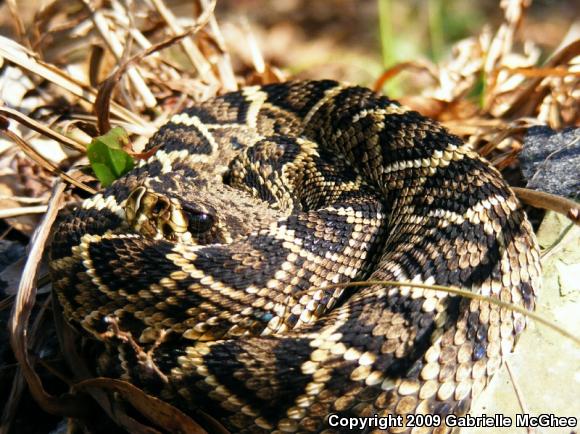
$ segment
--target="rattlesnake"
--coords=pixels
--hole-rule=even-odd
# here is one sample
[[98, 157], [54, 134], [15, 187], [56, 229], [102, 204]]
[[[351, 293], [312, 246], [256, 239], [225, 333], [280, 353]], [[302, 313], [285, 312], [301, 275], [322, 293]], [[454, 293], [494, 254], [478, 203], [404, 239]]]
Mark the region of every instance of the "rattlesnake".
[[[532, 309], [539, 289], [540, 266], [537, 242], [521, 206], [499, 173], [465, 144], [437, 123], [369, 90], [328, 80], [290, 82], [248, 88], [211, 99], [174, 116], [150, 139], [147, 150], [156, 153], [128, 174], [60, 219], [52, 244], [50, 265], [55, 289], [67, 319], [106, 345], [98, 360], [100, 373], [123, 378], [189, 412], [198, 406], [218, 418], [233, 432], [335, 432], [328, 422], [328, 415], [355, 416], [466, 413], [525, 327], [524, 316], [496, 305], [411, 286], [373, 285], [345, 290], [330, 284], [359, 280], [390, 280], [456, 286]], [[411, 427], [398, 427], [393, 432], [411, 431]]]

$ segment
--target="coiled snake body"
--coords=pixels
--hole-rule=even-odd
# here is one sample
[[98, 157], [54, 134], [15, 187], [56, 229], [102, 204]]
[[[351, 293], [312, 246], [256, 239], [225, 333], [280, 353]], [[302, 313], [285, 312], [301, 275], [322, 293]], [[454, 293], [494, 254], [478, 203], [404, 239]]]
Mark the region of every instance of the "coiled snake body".
[[[495, 169], [437, 123], [367, 89], [342, 85], [333, 81], [304, 81], [253, 87], [215, 98], [173, 117], [149, 142], [148, 149], [159, 148], [150, 159], [61, 219], [51, 247], [51, 270], [55, 289], [67, 319], [107, 345], [99, 360], [102, 372], [125, 379], [187, 411], [201, 406], [236, 432], [334, 432], [327, 419], [329, 414], [352, 416], [465, 413], [513, 347], [515, 336], [525, 328], [525, 317], [496, 305], [417, 287], [380, 285], [345, 290], [330, 284], [359, 280], [391, 280], [456, 286], [533, 309], [540, 275], [538, 248], [530, 225], [512, 192]], [[412, 431], [404, 428], [390, 428], [394, 432]]]

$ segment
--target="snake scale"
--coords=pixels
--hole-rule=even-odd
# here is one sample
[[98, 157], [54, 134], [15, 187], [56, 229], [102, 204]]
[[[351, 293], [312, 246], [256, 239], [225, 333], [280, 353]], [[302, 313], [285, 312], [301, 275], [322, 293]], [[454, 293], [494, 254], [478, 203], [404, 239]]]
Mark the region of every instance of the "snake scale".
[[[62, 215], [51, 246], [50, 266], [54, 287], [67, 320], [104, 345], [96, 360], [100, 373], [126, 380], [190, 413], [201, 407], [233, 432], [338, 432], [328, 424], [328, 415], [357, 416], [423, 414], [465, 414], [514, 346], [517, 335], [525, 328], [525, 317], [506, 308], [429, 289], [408, 286], [376, 285], [345, 289], [331, 284], [360, 280], [385, 280], [457, 286], [533, 310], [539, 287], [540, 268], [537, 242], [521, 206], [499, 173], [458, 138], [432, 120], [366, 88], [325, 81], [292, 82], [250, 87], [209, 100], [172, 117], [150, 140], [146, 150], [154, 154], [108, 188]], [[390, 427], [390, 432], [446, 432], [441, 428]]]

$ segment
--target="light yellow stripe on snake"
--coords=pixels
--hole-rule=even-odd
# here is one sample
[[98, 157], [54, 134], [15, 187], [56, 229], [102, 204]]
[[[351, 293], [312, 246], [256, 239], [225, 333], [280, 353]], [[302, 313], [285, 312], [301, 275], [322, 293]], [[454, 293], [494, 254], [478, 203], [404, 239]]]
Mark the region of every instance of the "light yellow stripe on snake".
[[[204, 377], [203, 381], [212, 387], [212, 391], [207, 395], [218, 402], [220, 406], [231, 411], [233, 408], [241, 414], [253, 417], [258, 416], [259, 412], [252, 408], [244, 398], [236, 394], [224, 385], [219, 383], [215, 376], [211, 375], [205, 364], [203, 357], [211, 352], [211, 347], [220, 342], [199, 342], [185, 349], [187, 356], [181, 356], [177, 359], [181, 367], [172, 369], [172, 375], [178, 378], [184, 375], [190, 370], [196, 371], [198, 375]], [[259, 417], [253, 420], [258, 426], [264, 429], [272, 430], [274, 427], [262, 418]], [[188, 388], [183, 388], [178, 391], [182, 396], [191, 398], [191, 392]]]
[[304, 118], [303, 123], [305, 126], [309, 123], [311, 119], [318, 111], [322, 106], [332, 99], [337, 95], [343, 90], [345, 89], [345, 86], [340, 86], [340, 85], [330, 89], [325, 92], [323, 97], [319, 100], [317, 102], [309, 111]]
[[471, 158], [471, 152], [466, 145], [465, 145], [459, 147], [449, 143], [444, 150], [436, 150], [430, 158], [423, 158], [398, 161], [389, 165], [383, 167], [382, 172], [384, 174], [408, 169], [429, 168], [430, 170], [430, 175], [434, 175], [439, 169], [446, 167], [453, 161], [458, 161], [467, 157]]
[[101, 210], [105, 208], [111, 211], [118, 216], [123, 219], [125, 218], [125, 214], [123, 205], [124, 201], [119, 204], [113, 195], [108, 196], [105, 200], [101, 192], [91, 198], [84, 200], [81, 205], [81, 209], [94, 209]]
[[374, 109], [362, 110], [354, 115], [350, 123], [355, 123], [368, 116], [375, 116], [380, 119], [393, 114], [406, 114], [410, 110], [406, 107], [393, 104], [387, 107], [383, 107]]
[[[173, 172], [173, 162], [185, 162], [192, 165], [198, 163], [205, 163], [213, 156], [210, 154], [192, 154], [186, 149], [181, 150], [176, 150], [169, 152], [162, 150], [158, 150], [155, 155], [146, 160], [142, 160], [139, 164], [139, 168], [158, 161], [162, 165], [161, 172], [164, 174]], [[145, 185], [149, 187], [150, 183], [146, 181]], [[149, 180], [154, 180], [154, 178], [149, 178]], [[160, 181], [158, 177], [156, 181]]]
[[246, 98], [249, 103], [249, 105], [246, 116], [246, 123], [252, 128], [256, 128], [257, 124], [257, 120], [259, 115], [260, 110], [263, 106], [268, 97], [267, 93], [260, 90], [262, 88], [259, 86], [253, 86], [244, 89], [242, 93]]
[[186, 113], [182, 113], [173, 116], [170, 121], [171, 123], [184, 125], [189, 126], [194, 126], [210, 144], [212, 148], [212, 153], [216, 152], [219, 147], [210, 131], [208, 130], [207, 125], [202, 122], [197, 116], [190, 116]]
[[462, 214], [457, 213], [446, 209], [434, 209], [430, 210], [426, 217], [433, 217], [438, 219], [438, 227], [444, 228], [452, 224], [460, 225], [466, 220], [473, 224], [482, 225], [486, 234], [491, 235], [501, 233], [502, 229], [498, 222], [490, 220], [483, 221], [481, 217], [484, 209], [489, 209], [496, 205], [505, 203], [504, 211], [509, 216], [516, 206], [515, 200], [511, 198], [506, 199], [503, 195], [495, 195], [478, 202], [469, 208]]
[[[203, 250], [204, 246], [193, 246], [178, 244], [173, 248], [173, 252], [165, 256], [170, 260], [181, 270], [175, 273], [186, 274], [195, 279], [200, 279], [200, 285], [204, 287], [206, 291], [198, 291], [197, 294], [219, 307], [221, 298], [237, 302], [243, 305], [244, 298], [249, 294], [256, 294], [257, 288], [251, 285], [243, 290], [238, 290], [221, 282], [206, 274], [201, 270], [197, 269], [193, 263], [197, 257], [196, 251]], [[293, 302], [287, 297], [284, 304], [279, 303], [275, 303], [269, 298], [258, 295], [254, 303], [260, 302], [260, 309], [264, 309], [279, 316], [284, 315], [286, 309], [284, 305], [296, 305], [296, 301]], [[198, 338], [195, 333], [184, 332], [184, 337]], [[244, 312], [244, 316], [251, 316], [253, 309], [252, 307]]]
[[[147, 160], [142, 162], [139, 166], [143, 166], [154, 162], [158, 162], [162, 165], [161, 170], [163, 174], [172, 172], [172, 165], [174, 161], [182, 160], [191, 156], [188, 151], [185, 149], [183, 150], [167, 152], [163, 150], [158, 150], [155, 155], [151, 157]], [[199, 155], [207, 158], [207, 156], [200, 154], [193, 154], [195, 155]]]

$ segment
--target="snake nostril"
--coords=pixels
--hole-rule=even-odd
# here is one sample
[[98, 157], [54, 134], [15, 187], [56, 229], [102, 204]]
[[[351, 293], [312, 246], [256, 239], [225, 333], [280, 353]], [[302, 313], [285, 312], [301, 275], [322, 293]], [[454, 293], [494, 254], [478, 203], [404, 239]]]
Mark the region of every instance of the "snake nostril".
[[166, 211], [168, 207], [168, 203], [167, 203], [159, 198], [158, 198], [157, 202], [153, 205], [151, 209], [151, 213], [154, 215], [159, 215]]

